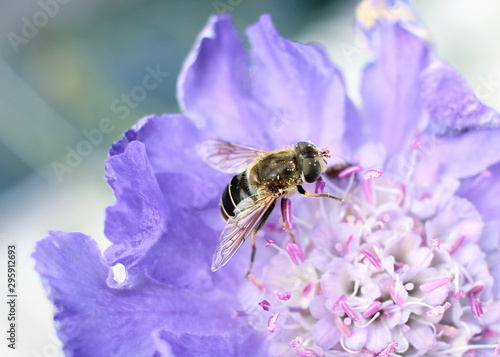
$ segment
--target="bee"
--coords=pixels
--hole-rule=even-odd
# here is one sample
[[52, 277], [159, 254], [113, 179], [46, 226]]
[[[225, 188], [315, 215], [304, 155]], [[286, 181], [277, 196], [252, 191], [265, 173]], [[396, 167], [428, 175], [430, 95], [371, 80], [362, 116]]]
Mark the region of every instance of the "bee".
[[281, 197], [281, 216], [283, 225], [288, 234], [295, 240], [293, 235], [286, 223], [284, 210], [286, 199], [297, 191], [304, 196], [315, 197], [326, 197], [342, 201], [342, 198], [336, 197], [326, 193], [309, 193], [301, 186], [303, 182], [311, 183], [321, 180], [321, 176], [327, 169], [327, 163], [325, 159], [330, 157], [328, 150], [322, 151], [310, 142], [302, 141], [293, 146], [271, 151], [267, 151], [233, 143], [215, 140], [204, 142], [202, 154], [209, 165], [223, 172], [230, 173], [238, 172], [230, 181], [223, 192], [220, 203], [220, 208], [222, 216], [227, 223], [221, 234], [219, 242], [213, 257], [211, 269], [213, 273], [223, 267], [235, 254], [250, 234], [252, 249], [250, 265], [246, 276], [250, 275], [256, 251], [254, 236], [264, 224], [275, 207], [277, 199]]

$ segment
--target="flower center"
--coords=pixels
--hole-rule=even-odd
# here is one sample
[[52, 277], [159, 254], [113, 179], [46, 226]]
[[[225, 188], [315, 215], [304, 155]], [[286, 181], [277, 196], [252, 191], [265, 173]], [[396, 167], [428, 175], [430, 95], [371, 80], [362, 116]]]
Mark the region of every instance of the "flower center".
[[283, 250], [276, 242], [283, 241], [283, 232], [266, 231], [268, 249], [276, 248], [278, 252], [264, 268], [261, 278], [254, 281], [253, 294], [239, 294], [243, 306], [249, 306], [247, 312], [256, 328], [272, 332], [273, 348], [285, 348], [297, 351], [297, 355], [322, 356], [326, 350], [341, 350], [352, 353], [374, 353], [380, 356], [387, 356], [391, 353], [403, 354], [426, 350], [428, 355], [438, 356], [457, 349], [492, 348], [497, 346], [479, 344], [478, 334], [483, 331], [481, 320], [484, 315], [483, 308], [491, 302], [491, 285], [484, 258], [475, 242], [480, 232], [476, 228], [483, 225], [479, 217], [470, 214], [456, 217], [446, 207], [460, 204], [462, 199], [450, 195], [439, 200], [432, 195], [441, 188], [422, 193], [420, 188], [411, 184], [396, 186], [389, 180], [385, 180], [381, 171], [367, 170], [360, 181], [355, 175], [362, 167], [352, 166], [340, 172], [338, 180], [324, 181], [316, 185], [316, 192], [334, 191], [345, 199], [343, 204], [320, 199], [301, 200], [294, 208], [293, 216], [287, 214], [287, 225], [294, 228], [298, 244], [288, 242]]

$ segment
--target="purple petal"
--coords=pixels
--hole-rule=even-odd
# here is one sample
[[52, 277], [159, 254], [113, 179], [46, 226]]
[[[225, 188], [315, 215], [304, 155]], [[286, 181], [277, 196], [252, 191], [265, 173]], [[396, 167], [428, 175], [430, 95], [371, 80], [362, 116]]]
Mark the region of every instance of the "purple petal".
[[[260, 343], [260, 337], [256, 331], [249, 331], [249, 336], [242, 338], [240, 333], [233, 331], [229, 331], [223, 334], [217, 335], [212, 335], [196, 334], [188, 332], [178, 334], [167, 331], [161, 331], [159, 334], [159, 341], [166, 343], [169, 348], [165, 351], [167, 356], [171, 355], [176, 356], [247, 356], [253, 356], [266, 355], [267, 349], [264, 349]], [[157, 346], [159, 345], [157, 340]]]
[[[162, 283], [184, 289], [205, 289], [211, 287], [214, 279], [219, 277], [210, 272], [210, 261], [217, 242], [219, 233], [208, 227], [195, 216], [185, 217], [181, 214], [177, 213], [171, 216], [169, 220], [169, 227], [155, 245], [141, 256], [139, 261], [133, 267], [143, 271], [150, 277]], [[226, 275], [227, 271], [221, 274]]]
[[384, 326], [384, 324], [378, 321], [376, 321], [370, 325], [369, 330], [367, 336], [366, 348], [371, 351], [377, 353], [381, 351], [388, 346], [391, 342], [391, 333], [388, 327]]
[[432, 328], [426, 325], [418, 324], [411, 324], [411, 328], [406, 337], [412, 346], [416, 349], [421, 351], [425, 351], [429, 349], [434, 346], [436, 342], [436, 338], [432, 329]]
[[136, 131], [137, 139], [145, 144], [148, 159], [155, 173], [166, 172], [187, 173], [198, 172], [209, 167], [199, 159], [196, 149], [196, 145], [205, 138], [204, 132], [200, 131], [190, 119], [180, 114], [165, 114], [160, 116], [153, 115], [142, 119], [136, 126]]
[[109, 155], [111, 156], [118, 155], [124, 152], [129, 143], [137, 139], [137, 134], [133, 129], [129, 129], [124, 135], [123, 138], [112, 144], [109, 150]]
[[225, 15], [211, 16], [184, 65], [178, 79], [178, 99], [183, 111], [203, 128], [209, 129], [217, 138], [244, 144], [254, 144], [247, 141], [252, 137], [249, 133], [258, 134], [259, 124], [264, 122], [263, 115], [259, 113], [251, 95], [248, 55], [230, 16]]
[[422, 73], [422, 100], [429, 114], [430, 122], [426, 130], [426, 141], [430, 144], [424, 153], [420, 170], [429, 172], [429, 167], [437, 165], [441, 174], [447, 174], [462, 178], [478, 174], [489, 166], [496, 163], [500, 160], [500, 115], [490, 107], [483, 105], [475, 95], [472, 89], [463, 78], [446, 63], [436, 60]]
[[422, 112], [422, 107], [420, 103], [420, 90], [419, 75], [428, 63], [428, 48], [425, 42], [397, 24], [381, 30], [380, 37], [380, 46], [377, 61], [369, 65], [365, 68], [362, 86], [362, 97], [364, 105], [364, 113], [369, 127], [371, 139], [376, 142], [383, 142], [389, 155], [395, 154], [404, 147], [405, 143], [409, 142], [415, 135]]
[[[112, 272], [105, 264], [96, 243], [89, 237], [79, 233], [51, 232], [49, 237], [37, 243], [33, 256], [36, 261], [35, 269], [41, 276], [57, 309], [54, 317], [58, 327], [58, 334], [68, 355], [88, 356], [109, 355], [152, 355], [154, 351], [153, 331], [161, 328], [177, 333], [188, 331], [194, 335], [216, 336], [231, 333], [234, 337], [225, 345], [245, 343], [249, 337], [258, 349], [259, 340], [252, 337], [252, 329], [245, 320], [231, 318], [231, 311], [240, 309], [231, 293], [216, 289], [211, 289], [195, 294], [155, 283], [143, 276], [138, 276], [125, 287], [117, 287], [111, 278]], [[184, 347], [187, 351], [204, 342], [189, 340]]]
[[500, 116], [495, 110], [482, 104], [475, 95], [473, 90], [461, 76], [447, 64], [440, 60], [435, 60], [422, 74], [422, 101], [429, 115], [430, 123], [425, 132], [433, 133], [440, 136], [457, 134], [471, 129], [484, 128], [500, 128]]
[[[191, 120], [182, 115], [176, 114], [161, 115], [142, 118], [140, 128], [137, 128], [137, 139], [145, 144], [147, 157], [152, 167], [164, 196], [168, 198], [169, 206], [181, 207], [190, 209], [194, 206], [196, 208], [217, 207], [220, 195], [231, 176], [213, 169], [199, 157], [197, 149], [198, 145], [206, 138], [206, 134], [197, 129]], [[177, 185], [185, 183], [186, 189], [181, 190]]]
[[[484, 225], [479, 214], [473, 205], [465, 199], [457, 197], [453, 197], [444, 205], [439, 213], [425, 223], [426, 234], [428, 239], [432, 239], [436, 237], [442, 237], [441, 242], [441, 249], [446, 249], [449, 251], [456, 251], [458, 243], [462, 244], [475, 242], [479, 240]], [[457, 232], [452, 235], [446, 234], [449, 232]], [[460, 238], [465, 235], [465, 238]]]
[[[290, 41], [283, 38], [275, 31], [270, 15], [263, 15], [257, 23], [247, 29], [247, 33], [251, 46], [251, 52], [254, 65], [252, 69], [252, 80], [254, 95], [270, 112], [269, 122], [264, 129], [269, 129], [274, 136], [277, 147], [287, 146], [302, 140], [311, 140], [320, 147], [325, 147], [332, 144], [334, 153], [337, 149], [344, 132], [344, 120], [346, 103], [344, 86], [340, 73], [330, 62], [323, 50], [314, 45], [306, 45]], [[277, 124], [273, 124], [272, 118], [278, 116]]]
[[500, 164], [496, 164], [474, 177], [463, 181], [458, 193], [461, 196], [469, 200], [480, 213], [485, 221], [494, 220], [499, 220], [500, 214]]
[[312, 333], [315, 343], [320, 347], [324, 349], [329, 349], [336, 345], [340, 340], [341, 333], [340, 332], [333, 320], [333, 315], [324, 317], [315, 323]]
[[431, 149], [429, 156], [425, 158], [422, 163], [425, 170], [427, 162], [431, 162], [437, 160], [440, 166], [441, 174], [446, 174], [454, 176], [458, 178], [463, 178], [479, 174], [489, 166], [497, 163], [500, 159], [500, 129], [484, 129], [480, 130], [472, 130], [460, 135], [449, 137], [444, 137], [434, 140], [435, 145]]
[[[228, 181], [227, 175], [221, 174], [212, 169], [197, 156], [195, 147], [201, 135], [190, 120], [181, 115], [166, 115], [144, 118], [136, 127], [137, 141], [129, 143], [123, 154], [114, 156], [108, 160], [108, 174], [118, 202], [107, 210], [106, 234], [115, 244], [106, 250], [106, 257], [113, 265], [117, 262], [123, 263], [127, 269], [134, 268], [145, 272], [150, 277], [162, 283], [186, 289], [205, 289], [213, 283], [209, 266], [223, 223], [218, 214], [218, 204], [223, 187]], [[164, 202], [168, 202], [168, 215]], [[232, 273], [228, 269], [222, 276]]]
[[367, 328], [359, 328], [355, 327], [350, 331], [352, 331], [351, 335], [346, 337], [344, 343], [350, 350], [358, 351], [362, 350], [365, 344], [366, 344], [367, 338], [369, 331]]
[[349, 146], [354, 151], [359, 147], [363, 145], [366, 141], [366, 135], [361, 121], [360, 114], [355, 106], [351, 100], [347, 96], [345, 106], [345, 117], [344, 122], [345, 128], [344, 135], [344, 139]]
[[128, 267], [132, 265], [159, 239], [165, 228], [168, 211], [157, 181], [146, 154], [144, 144], [138, 141], [132, 141], [123, 154], [110, 157], [106, 163], [108, 182], [115, 192], [117, 202], [114, 206], [108, 207], [105, 225], [105, 233], [108, 239], [115, 244], [106, 253], [106, 257], [112, 264], [121, 263]]

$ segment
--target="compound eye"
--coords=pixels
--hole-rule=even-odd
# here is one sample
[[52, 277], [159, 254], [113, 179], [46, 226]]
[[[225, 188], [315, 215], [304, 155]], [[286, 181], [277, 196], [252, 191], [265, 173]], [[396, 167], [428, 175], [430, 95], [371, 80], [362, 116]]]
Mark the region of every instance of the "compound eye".
[[304, 152], [307, 148], [312, 146], [312, 144], [311, 143], [302, 141], [303, 142], [299, 142], [295, 145], [299, 150], [300, 152]]
[[315, 159], [313, 158], [304, 158], [302, 161], [302, 169], [303, 177], [306, 182], [311, 183], [317, 181], [321, 175], [321, 166], [319, 162]]

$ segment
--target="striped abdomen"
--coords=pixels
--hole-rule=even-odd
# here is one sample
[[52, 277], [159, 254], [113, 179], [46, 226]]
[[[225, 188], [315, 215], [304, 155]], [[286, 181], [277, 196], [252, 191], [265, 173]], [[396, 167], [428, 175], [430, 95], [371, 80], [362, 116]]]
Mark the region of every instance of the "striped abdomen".
[[235, 215], [235, 209], [238, 204], [246, 198], [255, 194], [257, 191], [254, 185], [250, 183], [247, 177], [247, 173], [248, 172], [244, 171], [234, 176], [226, 187], [222, 195], [220, 207], [222, 216], [226, 220], [230, 217]]

